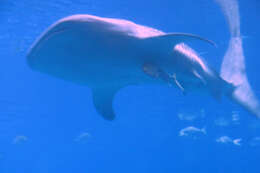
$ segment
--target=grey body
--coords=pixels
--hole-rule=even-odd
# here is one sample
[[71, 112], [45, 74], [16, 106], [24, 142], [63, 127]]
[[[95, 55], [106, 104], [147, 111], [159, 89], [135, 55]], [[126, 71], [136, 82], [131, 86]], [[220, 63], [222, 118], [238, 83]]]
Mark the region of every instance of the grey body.
[[181, 42], [192, 40], [202, 40], [211, 43], [209, 40], [190, 34], [171, 33], [167, 34], [161, 31], [151, 28], [136, 24], [127, 20], [104, 18], [88, 15], [75, 15], [63, 19], [57, 22], [48, 29], [35, 43], [30, 50], [27, 57], [29, 65], [32, 69], [83, 85], [89, 86], [93, 91], [93, 99], [95, 106], [100, 114], [105, 118], [111, 120], [115, 117], [113, 109], [113, 96], [122, 88], [129, 85], [158, 84], [171, 84], [179, 88], [184, 92], [189, 89], [199, 89], [205, 91], [209, 91], [215, 98], [219, 98], [223, 93], [227, 94], [227, 88], [232, 88], [232, 85], [221, 79], [217, 73], [206, 65], [206, 63], [190, 48]]

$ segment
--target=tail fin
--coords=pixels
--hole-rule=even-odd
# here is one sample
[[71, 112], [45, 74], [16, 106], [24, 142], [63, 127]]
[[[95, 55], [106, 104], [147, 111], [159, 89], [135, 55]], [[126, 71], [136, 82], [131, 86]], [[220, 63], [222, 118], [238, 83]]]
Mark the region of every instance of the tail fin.
[[243, 53], [242, 40], [240, 33], [240, 23], [239, 6], [237, 0], [228, 0], [230, 1], [222, 0], [215, 0], [220, 6], [226, 18], [230, 30], [231, 38], [229, 42], [229, 46], [224, 57], [221, 67], [221, 77], [228, 82], [233, 84], [236, 88], [229, 93], [230, 98], [237, 103], [255, 115], [260, 118], [260, 104], [254, 93], [251, 88], [250, 84], [249, 84], [245, 70], [245, 58]]
[[260, 118], [260, 104], [257, 98], [252, 90], [247, 78], [247, 76], [245, 70], [245, 65], [243, 52], [242, 43], [242, 39], [239, 37], [232, 37], [230, 41], [228, 49], [224, 57], [221, 68], [221, 77], [228, 82], [234, 84], [232, 85], [236, 86], [233, 91], [229, 93], [230, 98], [234, 101], [242, 106], [255, 115], [259, 118]]
[[255, 115], [259, 118], [260, 118], [260, 105], [256, 97], [251, 89], [251, 88], [248, 82], [246, 81], [241, 85], [236, 88], [230, 97], [231, 99], [242, 106], [250, 112]]

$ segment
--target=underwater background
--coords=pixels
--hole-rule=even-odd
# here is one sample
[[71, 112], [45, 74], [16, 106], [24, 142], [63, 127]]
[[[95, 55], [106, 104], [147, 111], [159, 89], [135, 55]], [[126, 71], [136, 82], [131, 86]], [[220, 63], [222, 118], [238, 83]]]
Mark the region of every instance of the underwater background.
[[[160, 86], [133, 86], [122, 89], [115, 97], [114, 106], [117, 118], [113, 121], [105, 121], [96, 111], [92, 102], [92, 94], [89, 88], [33, 71], [29, 67], [26, 61], [26, 54], [31, 45], [40, 34], [53, 23], [61, 18], [75, 14], [91, 14], [96, 16], [127, 19], [139, 24], [149, 26], [167, 32], [180, 32], [191, 33], [202, 36], [216, 42], [218, 48], [210, 47], [202, 43], [192, 43], [206, 60], [218, 71], [227, 48], [230, 36], [227, 22], [223, 13], [216, 1], [212, 0], [161, 0], [124, 0], [27, 0], [1, 0], [0, 5], [0, 112], [0, 173], [43, 173], [74, 172], [81, 173], [92, 172], [99, 173], [103, 172], [170, 173], [174, 172], [183, 173], [193, 172], [204, 173], [224, 173], [228, 172], [245, 173], [259, 173], [260, 147], [260, 120], [225, 98], [218, 102], [209, 96], [195, 93], [188, 93], [185, 97], [178, 89], [174, 90]], [[239, 0], [240, 20], [247, 74], [252, 88], [256, 95], [260, 98], [260, 83], [259, 78], [260, 0]]]

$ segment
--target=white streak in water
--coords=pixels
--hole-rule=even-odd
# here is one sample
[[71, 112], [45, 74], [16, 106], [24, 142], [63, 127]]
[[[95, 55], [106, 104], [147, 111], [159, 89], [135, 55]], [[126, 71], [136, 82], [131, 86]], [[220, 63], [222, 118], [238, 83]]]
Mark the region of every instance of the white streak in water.
[[16, 136], [13, 140], [13, 144], [18, 144], [24, 142], [26, 142], [28, 139], [29, 138], [23, 135], [18, 135], [20, 136]]
[[90, 133], [84, 132], [82, 133], [73, 140], [76, 142], [81, 142], [86, 140], [90, 137], [92, 136], [89, 134]]

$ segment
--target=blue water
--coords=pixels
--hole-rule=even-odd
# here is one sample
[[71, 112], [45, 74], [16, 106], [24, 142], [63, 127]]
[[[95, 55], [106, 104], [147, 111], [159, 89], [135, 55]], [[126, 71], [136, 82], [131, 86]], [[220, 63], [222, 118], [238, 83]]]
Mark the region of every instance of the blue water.
[[[50, 24], [63, 17], [74, 14], [89, 14], [106, 17], [121, 18], [169, 32], [184, 32], [197, 34], [215, 41], [219, 47], [216, 49], [201, 44], [200, 51], [203, 56], [215, 69], [219, 70], [222, 59], [228, 45], [229, 35], [227, 23], [218, 5], [212, 0], [166, 0], [162, 1], [150, 0], [112, 0], [108, 1], [94, 0], [29, 0], [15, 1], [1, 0], [0, 5], [0, 85], [0, 173], [65, 173], [69, 172], [82, 173], [90, 172], [95, 173], [111, 172], [116, 173], [170, 173], [174, 172], [183, 173], [227, 173], [259, 173], [260, 145], [260, 121], [253, 116], [225, 98], [219, 103], [209, 96], [191, 93], [184, 97], [178, 89], [173, 90], [166, 87], [150, 86], [133, 86], [122, 89], [115, 97], [114, 106], [117, 118], [113, 121], [105, 121], [96, 111], [92, 102], [92, 94], [90, 88], [81, 86], [33, 71], [28, 66], [26, 62], [26, 53], [33, 42]], [[248, 77], [252, 87], [260, 99], [259, 65], [260, 13], [260, 4], [258, 0], [240, 0], [240, 6], [241, 26]], [[189, 127], [195, 127], [197, 131], [184, 131]]]

